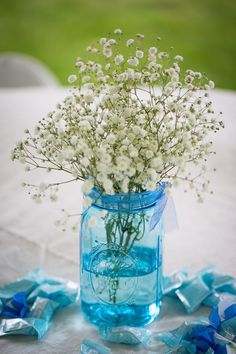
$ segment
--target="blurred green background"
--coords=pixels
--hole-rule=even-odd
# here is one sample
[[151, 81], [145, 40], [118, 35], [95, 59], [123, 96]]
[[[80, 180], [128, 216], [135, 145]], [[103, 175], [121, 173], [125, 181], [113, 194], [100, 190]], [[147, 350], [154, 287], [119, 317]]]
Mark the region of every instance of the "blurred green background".
[[67, 81], [68, 75], [72, 72], [75, 59], [78, 55], [83, 55], [86, 47], [108, 32], [118, 27], [122, 28], [125, 33], [131, 37], [137, 32], [144, 33], [147, 39], [144, 44], [149, 45], [156, 36], [161, 36], [164, 50], [174, 45], [176, 53], [183, 55], [185, 59], [184, 68], [190, 68], [207, 73], [209, 78], [215, 81], [217, 87], [232, 89], [236, 89], [236, 0], [100, 0], [0, 0], [0, 51], [15, 51], [29, 54], [45, 62], [55, 73], [64, 85]]

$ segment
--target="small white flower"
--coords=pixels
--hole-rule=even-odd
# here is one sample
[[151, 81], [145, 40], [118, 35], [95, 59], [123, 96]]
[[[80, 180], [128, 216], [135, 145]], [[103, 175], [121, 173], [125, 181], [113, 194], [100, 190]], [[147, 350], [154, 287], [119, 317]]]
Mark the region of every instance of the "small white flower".
[[101, 157], [101, 159], [102, 163], [109, 164], [110, 163], [112, 159], [110, 155], [106, 153], [104, 153]]
[[133, 45], [134, 41], [134, 39], [128, 39], [126, 43], [126, 46], [129, 47], [132, 45]]
[[98, 126], [96, 130], [96, 133], [99, 135], [103, 135], [104, 133], [104, 131], [101, 126]]
[[210, 89], [213, 89], [215, 87], [215, 83], [213, 81], [209, 81], [209, 84], [208, 82]]
[[162, 59], [169, 56], [168, 55], [166, 52], [160, 52], [158, 55], [159, 59]]
[[92, 128], [90, 124], [87, 120], [83, 120], [85, 121], [81, 121], [79, 124], [80, 128], [87, 131], [91, 130]]
[[64, 133], [66, 130], [66, 121], [64, 119], [60, 119], [60, 120], [56, 125], [57, 128], [59, 132]]
[[114, 30], [114, 33], [120, 35], [123, 33], [121, 29], [118, 28]]
[[136, 57], [140, 59], [143, 58], [144, 54], [145, 53], [141, 50], [136, 50]]
[[139, 62], [139, 60], [135, 57], [131, 58], [130, 57], [127, 61], [129, 65], [136, 66], [138, 66]]
[[88, 194], [94, 186], [94, 183], [92, 179], [88, 179], [86, 180], [85, 180], [82, 186], [81, 190], [83, 194]]
[[104, 186], [105, 192], [108, 194], [112, 194], [110, 195], [114, 194], [113, 182], [109, 179], [104, 179], [103, 184], [103, 188]]
[[102, 37], [104, 38], [100, 38], [99, 41], [100, 46], [101, 45], [105, 45], [106, 43], [106, 38]]
[[135, 175], [136, 171], [137, 170], [133, 167], [129, 167], [127, 171], [127, 173], [129, 177], [133, 177]]
[[148, 181], [145, 186], [147, 190], [151, 190], [152, 191], [156, 190], [156, 183], [152, 181]]
[[134, 158], [137, 157], [138, 157], [138, 150], [137, 149], [133, 147], [131, 151], [130, 152], [130, 157]]
[[71, 147], [68, 147], [64, 148], [61, 152], [61, 156], [62, 160], [70, 160], [74, 157], [75, 153], [74, 149]]
[[109, 45], [115, 45], [117, 43], [115, 39], [109, 39], [107, 43]]
[[151, 163], [151, 167], [152, 167], [158, 171], [162, 169], [163, 165], [162, 161], [160, 157], [156, 157], [152, 159]]
[[176, 55], [174, 59], [178, 62], [182, 62], [183, 61], [183, 57], [179, 55]]
[[91, 77], [90, 79], [90, 76], [87, 75], [82, 78], [82, 83], [86, 83], [90, 81]]
[[75, 135], [73, 135], [70, 140], [72, 145], [73, 145], [73, 146], [77, 144], [78, 141], [78, 137]]
[[77, 76], [72, 74], [72, 76], [71, 74], [68, 78], [68, 81], [69, 83], [73, 83], [77, 80]]
[[63, 112], [60, 110], [56, 111], [53, 115], [53, 118], [56, 122], [60, 120], [62, 117]]
[[149, 150], [147, 150], [145, 156], [146, 154], [146, 158], [148, 159], [152, 158], [154, 154], [153, 151]]
[[121, 184], [121, 189], [123, 193], [128, 193], [128, 189], [129, 183], [130, 181], [128, 177], [124, 178], [124, 179]]
[[114, 60], [115, 64], [117, 65], [121, 64], [124, 60], [124, 59], [123, 55], [120, 54], [116, 56]]
[[91, 216], [88, 221], [88, 227], [90, 228], [94, 228], [96, 226], [97, 222], [97, 218], [95, 216]]
[[106, 139], [107, 143], [110, 143], [108, 144], [113, 145], [114, 144], [116, 140], [116, 136], [113, 134], [109, 134]]
[[110, 58], [111, 57], [113, 53], [112, 54], [112, 49], [108, 46], [107, 46], [103, 48], [103, 55], [108, 58]]
[[139, 33], [136, 34], [137, 38], [142, 39], [144, 39], [144, 35]]
[[157, 53], [157, 48], [155, 47], [150, 47], [148, 51], [150, 55], [156, 55]]
[[137, 163], [137, 167], [136, 165], [137, 171], [142, 172], [144, 169], [144, 164], [141, 162]]
[[80, 160], [81, 165], [85, 167], [85, 168], [89, 166], [90, 164], [90, 162], [88, 158], [85, 157]]
[[108, 71], [109, 70], [111, 66], [109, 62], [108, 64], [105, 65], [105, 70]]
[[90, 197], [86, 196], [85, 198], [84, 196], [83, 202], [83, 206], [86, 208], [90, 207], [92, 204], [92, 199]]
[[92, 103], [94, 100], [94, 96], [92, 91], [90, 90], [89, 90], [85, 93], [84, 98], [87, 103]]

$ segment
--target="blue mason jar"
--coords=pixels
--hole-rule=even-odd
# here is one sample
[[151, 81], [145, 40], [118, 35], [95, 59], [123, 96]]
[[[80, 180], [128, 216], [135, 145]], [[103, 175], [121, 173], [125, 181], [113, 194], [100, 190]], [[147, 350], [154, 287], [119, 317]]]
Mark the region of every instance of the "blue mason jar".
[[166, 201], [166, 196], [163, 185], [159, 184], [157, 190], [131, 194], [102, 195], [98, 190], [93, 189], [88, 196], [92, 199], [92, 205], [84, 210], [81, 222], [80, 240], [81, 260], [80, 295], [81, 309], [88, 320], [97, 325], [112, 326], [128, 326], [141, 327], [151, 322], [159, 315], [162, 296], [162, 247], [163, 229], [162, 214]]

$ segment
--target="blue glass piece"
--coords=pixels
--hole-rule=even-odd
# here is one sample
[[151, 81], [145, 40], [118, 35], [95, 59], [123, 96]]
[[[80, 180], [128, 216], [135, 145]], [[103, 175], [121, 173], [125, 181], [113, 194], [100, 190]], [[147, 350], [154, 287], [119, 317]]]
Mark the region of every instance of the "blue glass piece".
[[27, 275], [23, 278], [29, 280], [37, 284], [38, 285], [45, 283], [52, 285], [59, 285], [65, 281], [59, 278], [49, 276], [44, 270], [37, 268], [26, 274]]
[[148, 337], [150, 336], [150, 331], [142, 328], [120, 327], [100, 327], [99, 330], [99, 334], [102, 339], [105, 340], [116, 343], [130, 344], [135, 345], [133, 344], [138, 344], [146, 342]]
[[208, 348], [208, 349], [205, 354], [214, 354], [215, 352], [213, 348]]
[[145, 338], [143, 338], [142, 343], [146, 349], [157, 353], [164, 354], [169, 353], [170, 347], [163, 341], [161, 335], [163, 334], [161, 333], [152, 333], [152, 332]]
[[192, 343], [191, 342], [186, 340], [182, 340], [181, 342], [181, 346], [186, 349], [186, 353], [193, 354], [197, 353], [196, 352], [196, 345]]
[[40, 285], [28, 296], [27, 300], [30, 302], [34, 302], [38, 296], [39, 297], [48, 298], [53, 300], [60, 304], [61, 308], [75, 302], [77, 295], [77, 287], [69, 289], [65, 283], [62, 283], [53, 285], [45, 283], [44, 283]]
[[234, 295], [236, 295], [236, 282], [233, 282], [233, 283], [222, 286], [217, 289], [219, 292], [223, 292], [228, 293]]
[[236, 317], [236, 304], [233, 304], [231, 305], [227, 308], [226, 308], [224, 312], [224, 316], [225, 320], [228, 320], [234, 317]]
[[34, 284], [36, 283], [32, 281], [27, 279], [21, 279], [21, 280], [10, 283], [6, 285], [2, 288], [0, 288], [0, 299], [5, 300], [10, 300], [15, 294], [20, 292], [23, 291], [27, 294], [26, 295], [30, 293], [32, 290], [36, 288], [37, 284]]
[[4, 319], [0, 321], [0, 336], [11, 335], [22, 335], [35, 336], [39, 338], [39, 339], [43, 337], [47, 331], [50, 324], [46, 321], [41, 319], [29, 318], [19, 319], [21, 318], [17, 318], [15, 319]]
[[185, 337], [188, 331], [188, 327], [186, 323], [183, 323], [182, 325], [175, 329], [168, 332], [163, 332], [159, 334], [160, 339], [168, 345], [169, 347], [174, 348], [180, 344], [181, 340], [183, 340]]
[[81, 345], [80, 354], [110, 354], [111, 352], [112, 351], [108, 348], [100, 344], [99, 344], [87, 339], [84, 339]]
[[201, 273], [203, 279], [210, 289], [216, 289], [216, 290], [225, 286], [229, 285], [233, 283], [235, 279], [232, 276], [218, 273], [214, 271], [211, 269], [206, 269], [205, 272], [203, 270]]
[[216, 308], [215, 306], [209, 315], [209, 321], [211, 325], [212, 326], [216, 329], [219, 329], [221, 324], [221, 319], [219, 313], [219, 311], [217, 307]]
[[7, 301], [3, 307], [2, 311], [2, 315], [3, 317], [18, 318], [24, 318], [29, 311], [29, 307], [26, 301], [26, 293], [24, 292], [19, 292], [15, 294], [11, 300]]
[[54, 313], [60, 306], [60, 304], [54, 301], [49, 299], [43, 298], [38, 297], [34, 303], [30, 311], [29, 316], [30, 317], [36, 318], [40, 318], [45, 320], [49, 322]]
[[206, 298], [203, 302], [204, 305], [211, 307], [213, 307], [218, 305], [221, 299], [220, 294], [214, 291], [213, 293]]
[[211, 294], [211, 290], [209, 288], [204, 282], [201, 277], [196, 277], [188, 283], [188, 284], [177, 290], [176, 289], [176, 294], [180, 300], [183, 304], [188, 313], [191, 313], [197, 310], [205, 299]]
[[226, 321], [224, 321], [222, 322], [220, 334], [226, 338], [230, 341], [231, 341], [236, 343], [236, 317], [234, 317]]
[[0, 300], [0, 315], [1, 317], [1, 313], [3, 308], [3, 303], [1, 299]]
[[166, 295], [174, 295], [175, 290], [176, 290], [179, 288], [187, 281], [188, 273], [187, 271], [183, 271], [175, 273], [174, 273], [169, 276], [165, 277], [163, 277], [163, 294]]

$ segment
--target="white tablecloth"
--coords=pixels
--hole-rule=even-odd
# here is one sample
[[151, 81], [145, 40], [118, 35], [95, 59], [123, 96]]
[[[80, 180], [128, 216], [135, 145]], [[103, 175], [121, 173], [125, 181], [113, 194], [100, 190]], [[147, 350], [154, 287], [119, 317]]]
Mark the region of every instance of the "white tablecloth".
[[[39, 205], [34, 204], [27, 196], [20, 184], [24, 181], [42, 181], [37, 173], [33, 174], [26, 174], [23, 167], [18, 163], [10, 162], [10, 152], [16, 141], [21, 140], [25, 128], [33, 129], [37, 121], [43, 117], [59, 101], [66, 95], [68, 89], [60, 88], [47, 89], [43, 88], [18, 89], [0, 90], [0, 118], [1, 122], [0, 137], [0, 200], [0, 286], [21, 276], [36, 267], [40, 267], [55, 275], [77, 281], [79, 272], [78, 245], [78, 236], [69, 231], [63, 234], [54, 224], [54, 220], [60, 217], [60, 208], [65, 205], [68, 211], [80, 211], [81, 205], [80, 185], [68, 186], [62, 191], [60, 202], [55, 204], [46, 201]], [[211, 174], [212, 186], [215, 194], [207, 196], [203, 204], [196, 203], [195, 197], [190, 193], [184, 193], [182, 188], [175, 190], [174, 196], [178, 217], [179, 229], [165, 238], [165, 251], [164, 258], [166, 274], [185, 267], [195, 271], [209, 264], [215, 264], [220, 270], [236, 276], [236, 243], [235, 239], [236, 229], [236, 187], [236, 93], [228, 91], [215, 90], [212, 94], [215, 111], [222, 111], [226, 128], [214, 137], [216, 154], [209, 162], [209, 169], [217, 168], [217, 172]], [[0, 339], [0, 353], [6, 354], [11, 353], [25, 354], [44, 353], [55, 353], [60, 354], [79, 353], [80, 344], [84, 336], [98, 341], [96, 328], [92, 327], [82, 318], [77, 304], [62, 311], [56, 315], [51, 328], [47, 335], [40, 342], [30, 338], [9, 337]], [[156, 328], [173, 327], [183, 320], [184, 313], [181, 307], [174, 306], [171, 312], [166, 316], [164, 303], [162, 314], [162, 319], [151, 326]], [[121, 353], [146, 352], [142, 347], [110, 346], [114, 353]], [[204, 313], [205, 309], [201, 309], [195, 316]]]

